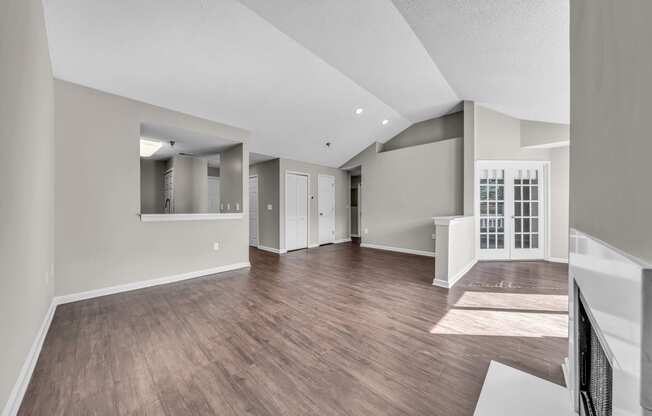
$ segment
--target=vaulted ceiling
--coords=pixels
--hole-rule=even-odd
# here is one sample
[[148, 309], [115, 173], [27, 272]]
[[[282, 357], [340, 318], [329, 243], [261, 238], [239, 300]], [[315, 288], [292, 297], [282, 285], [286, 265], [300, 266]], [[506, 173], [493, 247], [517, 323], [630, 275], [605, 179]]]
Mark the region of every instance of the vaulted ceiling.
[[448, 113], [466, 98], [521, 118], [564, 123], [569, 120], [569, 95], [568, 0], [312, 0], [43, 0], [55, 78], [64, 80], [251, 130], [250, 151], [337, 167], [374, 141], [384, 142], [414, 123]]

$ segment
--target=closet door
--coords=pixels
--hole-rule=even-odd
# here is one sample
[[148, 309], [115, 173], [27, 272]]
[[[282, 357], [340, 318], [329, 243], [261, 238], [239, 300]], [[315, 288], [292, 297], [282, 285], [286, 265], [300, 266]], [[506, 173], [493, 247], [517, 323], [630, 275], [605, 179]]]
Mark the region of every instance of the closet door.
[[286, 173], [286, 248], [288, 251], [303, 248], [307, 248], [308, 244], [308, 177], [305, 175], [290, 173]]

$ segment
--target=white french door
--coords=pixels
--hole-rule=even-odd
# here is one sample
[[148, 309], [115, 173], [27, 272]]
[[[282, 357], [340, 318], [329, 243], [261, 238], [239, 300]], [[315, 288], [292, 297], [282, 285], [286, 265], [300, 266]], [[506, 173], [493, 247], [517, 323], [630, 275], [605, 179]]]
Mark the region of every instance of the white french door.
[[319, 220], [319, 244], [333, 243], [335, 240], [335, 177], [330, 175], [318, 175], [318, 198]]
[[285, 223], [286, 221], [285, 247], [289, 251], [308, 247], [308, 189], [309, 179], [308, 175], [295, 173], [286, 173], [286, 204], [285, 208], [286, 214]]
[[478, 214], [476, 222], [480, 259], [543, 259], [545, 255], [545, 225], [546, 221], [545, 188], [545, 162], [502, 162], [482, 161], [477, 163], [476, 176], [476, 207]]

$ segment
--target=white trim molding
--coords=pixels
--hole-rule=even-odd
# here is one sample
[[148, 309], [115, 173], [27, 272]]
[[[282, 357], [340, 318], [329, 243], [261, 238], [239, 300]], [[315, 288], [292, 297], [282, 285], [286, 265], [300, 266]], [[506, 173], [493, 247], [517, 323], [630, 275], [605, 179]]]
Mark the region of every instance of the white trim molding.
[[204, 276], [235, 270], [250, 267], [250, 262], [242, 262], [213, 268], [184, 273], [142, 281], [98, 289], [55, 297], [55, 303], [58, 305], [93, 298], [124, 292], [155, 286], [171, 283]]
[[214, 220], [231, 220], [244, 218], [244, 212], [239, 213], [204, 213], [172, 214], [139, 214], [142, 222], [159, 222], [182, 221]]
[[449, 289], [453, 287], [460, 279], [474, 267], [478, 261], [477, 259], [474, 259], [462, 269], [454, 275], [447, 281], [436, 278], [433, 281], [433, 285], [439, 287]]
[[568, 259], [566, 258], [551, 257], [547, 257], [545, 260], [549, 262], [557, 263], [561, 263], [568, 264]]
[[53, 298], [40, 328], [25, 360], [15, 384], [11, 392], [4, 408], [1, 414], [3, 416], [14, 416], [17, 414], [30, 381], [43, 345], [45, 338], [50, 326], [57, 304]]
[[258, 245], [257, 248], [261, 250], [273, 253], [280, 254], [284, 254], [287, 252], [284, 250], [278, 249], [266, 246], [260, 245]]
[[337, 244], [349, 242], [353, 241], [350, 239], [352, 238], [344, 238], [342, 239], [338, 239], [333, 241], [333, 244]]
[[403, 248], [388, 246], [375, 244], [365, 243], [361, 243], [361, 247], [381, 250], [397, 252], [401, 253], [418, 255], [423, 256], [435, 258], [435, 252]]

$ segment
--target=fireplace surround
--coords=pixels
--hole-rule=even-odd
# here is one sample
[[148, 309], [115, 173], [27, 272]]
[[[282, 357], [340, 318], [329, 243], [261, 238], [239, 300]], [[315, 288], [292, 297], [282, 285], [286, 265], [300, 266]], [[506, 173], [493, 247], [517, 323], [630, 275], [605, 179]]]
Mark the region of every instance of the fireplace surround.
[[569, 361], [566, 369], [568, 386], [575, 410], [579, 415], [614, 416], [652, 416], [652, 309], [652, 267], [645, 262], [629, 255], [587, 234], [571, 228], [569, 263]]
[[613, 374], [611, 364], [593, 327], [591, 320], [583, 304], [581, 294], [578, 290], [578, 309], [577, 330], [578, 346], [577, 351], [579, 387], [580, 416], [612, 416], [612, 392]]

